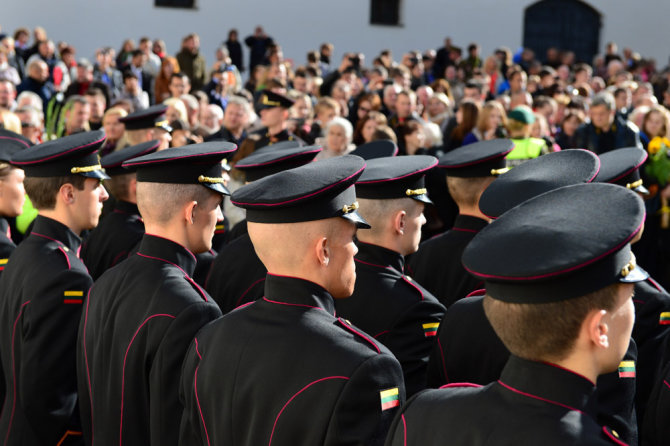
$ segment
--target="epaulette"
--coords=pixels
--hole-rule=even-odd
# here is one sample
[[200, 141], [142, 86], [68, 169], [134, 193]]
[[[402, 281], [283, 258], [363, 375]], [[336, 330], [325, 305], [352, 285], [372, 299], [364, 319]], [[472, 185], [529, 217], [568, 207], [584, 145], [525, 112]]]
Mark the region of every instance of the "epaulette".
[[381, 351], [378, 346], [376, 342], [369, 337], [369, 336], [355, 328], [353, 326], [348, 320], [338, 317], [337, 320], [340, 325], [348, 331], [354, 334], [357, 338], [361, 338], [372, 346], [372, 347], [377, 353], [381, 354]]

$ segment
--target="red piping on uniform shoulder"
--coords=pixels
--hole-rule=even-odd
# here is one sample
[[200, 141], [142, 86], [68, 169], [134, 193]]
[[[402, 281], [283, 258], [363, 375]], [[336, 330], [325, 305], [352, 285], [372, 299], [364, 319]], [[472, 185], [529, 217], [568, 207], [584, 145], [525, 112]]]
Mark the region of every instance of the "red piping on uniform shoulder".
[[161, 317], [167, 317], [172, 319], [176, 319], [176, 317], [172, 315], [168, 314], [155, 314], [144, 320], [144, 321], [139, 327], [134, 334], [126, 350], [124, 357], [122, 372], [122, 381], [121, 398], [120, 421], [119, 442], [120, 446], [124, 445], [123, 444], [122, 436], [123, 420], [124, 397], [125, 379], [125, 367], [128, 353], [136, 337], [140, 331], [148, 321], [154, 318]]
[[474, 233], [478, 233], [479, 231], [471, 229], [462, 228], [456, 227], [452, 227], [451, 230], [462, 232]]
[[287, 401], [279, 412], [274, 422], [270, 438], [269, 445], [273, 444], [272, 443], [273, 435], [278, 421], [284, 410], [292, 401], [294, 399], [300, 394], [307, 389], [315, 384], [328, 380], [338, 379], [349, 380], [349, 377], [339, 376], [332, 376], [330, 377], [325, 377], [311, 382], [304, 387], [296, 393]]
[[443, 347], [441, 345], [440, 339], [438, 336], [437, 341], [441, 359], [443, 372], [444, 376], [446, 382], [450, 381], [449, 380], [447, 372], [446, 364]]
[[538, 396], [523, 392], [508, 385], [504, 383], [500, 380], [496, 381], [504, 387], [509, 390], [520, 395], [535, 399], [562, 407], [571, 410], [576, 411], [583, 414], [581, 410], [544, 398]]
[[472, 383], [468, 383], [462, 382], [464, 383], [452, 383], [446, 384], [438, 388], [441, 388], [439, 389], [454, 388], [458, 388], [456, 387], [465, 388], [479, 388], [484, 386], [478, 384]]
[[316, 309], [325, 311], [324, 309], [320, 307], [301, 304], [296, 304], [277, 301], [271, 300], [265, 297], [261, 298], [267, 302], [275, 304], [283, 305], [288, 306], [292, 306], [308, 308], [312, 309]]
[[86, 334], [88, 314], [90, 302], [90, 298], [92, 287], [88, 289], [86, 306], [85, 315], [85, 320], [83, 329], [84, 351], [85, 361], [87, 376], [89, 396], [90, 407], [91, 421], [91, 444], [94, 444], [94, 426], [93, 413], [94, 415], [92, 400], [92, 389], [89, 366], [87, 353]]
[[403, 445], [406, 446], [407, 446], [407, 429], [406, 420], [404, 414], [402, 414], [401, 417], [403, 424]]
[[411, 286], [419, 292], [421, 296], [421, 299], [423, 302], [424, 298], [424, 294], [421, 289], [417, 286], [415, 285], [403, 275], [402, 278], [405, 282]]
[[380, 355], [381, 351], [374, 341], [371, 339], [365, 334], [355, 329], [350, 325], [346, 323], [341, 319], [343, 318], [338, 318], [338, 320], [342, 325], [344, 327], [348, 330], [357, 335], [363, 338], [369, 342]]
[[265, 278], [263, 278], [256, 281], [250, 286], [248, 288], [240, 297], [236, 302], [236, 306], [239, 306], [240, 303], [243, 299], [250, 291], [253, 288], [258, 284], [265, 281]]
[[183, 269], [174, 263], [164, 259], [156, 257], [150, 256], [137, 252], [137, 255], [154, 260], [159, 260], [174, 266], [180, 270], [184, 274], [184, 278], [190, 283], [195, 286], [203, 298], [206, 302], [208, 301], [207, 294]]

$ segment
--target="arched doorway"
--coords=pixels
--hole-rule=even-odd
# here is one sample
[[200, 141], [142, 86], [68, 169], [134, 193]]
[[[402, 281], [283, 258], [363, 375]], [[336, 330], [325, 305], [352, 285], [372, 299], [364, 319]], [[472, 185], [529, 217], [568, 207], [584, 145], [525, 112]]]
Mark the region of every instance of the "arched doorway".
[[524, 31], [523, 46], [534, 50], [537, 57], [542, 60], [545, 56], [547, 49], [552, 47], [562, 50], [569, 50], [574, 52], [578, 60], [591, 63], [593, 58], [597, 54], [599, 46], [601, 23], [601, 14], [595, 9], [584, 2], [577, 0], [541, 0], [527, 7], [524, 14]]

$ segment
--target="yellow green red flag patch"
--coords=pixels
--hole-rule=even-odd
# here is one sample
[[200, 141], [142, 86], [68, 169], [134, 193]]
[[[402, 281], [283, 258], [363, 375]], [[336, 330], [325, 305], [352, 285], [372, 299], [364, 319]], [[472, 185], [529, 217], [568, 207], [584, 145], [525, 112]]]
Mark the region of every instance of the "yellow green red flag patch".
[[381, 406], [381, 410], [384, 411], [396, 407], [400, 406], [399, 396], [399, 392], [398, 387], [386, 390], [380, 392]]
[[659, 324], [664, 325], [670, 325], [670, 312], [663, 312], [660, 314], [659, 323]]
[[435, 323], [428, 323], [422, 324], [422, 325], [424, 332], [425, 337], [429, 337], [436, 336], [438, 329], [439, 325], [439, 321]]
[[622, 361], [618, 367], [619, 377], [622, 378], [634, 378], [636, 375], [635, 361]]

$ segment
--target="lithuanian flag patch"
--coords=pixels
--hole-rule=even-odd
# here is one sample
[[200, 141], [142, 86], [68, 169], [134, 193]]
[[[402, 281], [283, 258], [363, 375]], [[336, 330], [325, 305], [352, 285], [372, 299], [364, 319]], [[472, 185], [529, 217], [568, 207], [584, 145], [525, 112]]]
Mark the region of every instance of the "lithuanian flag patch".
[[82, 304], [83, 302], [83, 291], [64, 291], [64, 304]]
[[398, 387], [386, 390], [380, 392], [381, 406], [381, 410], [384, 411], [396, 407], [400, 406], [399, 396], [399, 392]]
[[435, 323], [428, 323], [422, 324], [423, 329], [425, 337], [429, 337], [436, 336], [438, 329], [439, 325], [439, 321]]
[[636, 376], [635, 361], [622, 361], [618, 368], [619, 378], [635, 378]]
[[659, 324], [662, 325], [670, 325], [670, 312], [662, 312], [660, 315], [659, 320]]

